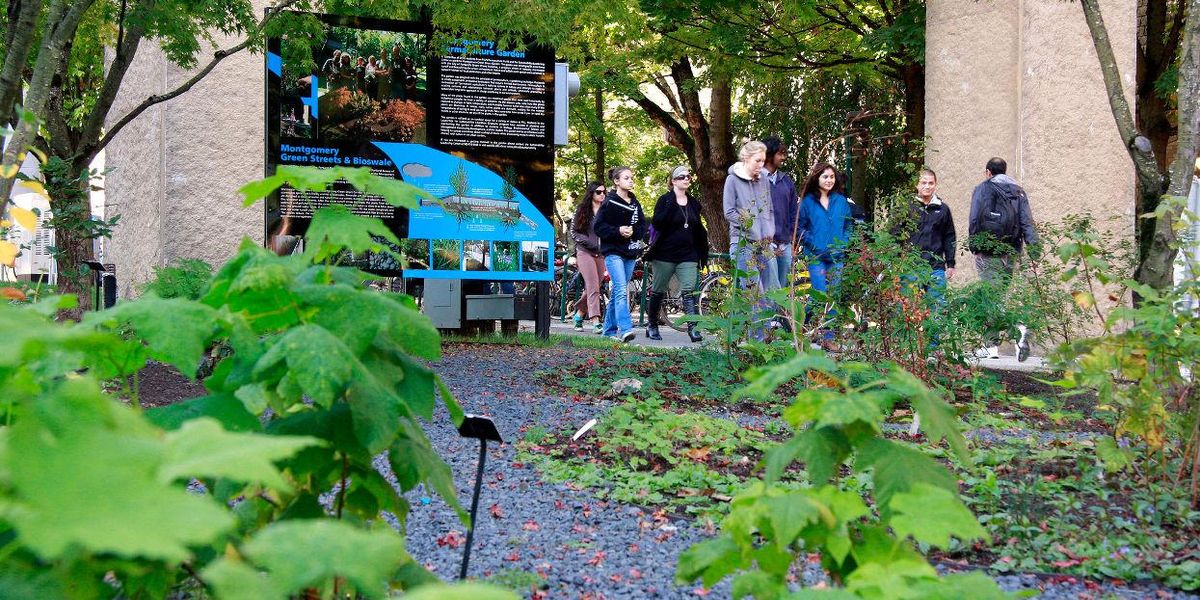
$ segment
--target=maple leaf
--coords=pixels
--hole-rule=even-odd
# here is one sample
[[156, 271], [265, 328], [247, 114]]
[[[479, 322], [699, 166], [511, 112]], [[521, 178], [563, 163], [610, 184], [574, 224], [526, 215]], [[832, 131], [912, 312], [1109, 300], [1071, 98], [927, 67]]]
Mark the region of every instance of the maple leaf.
[[437, 539], [436, 542], [439, 547], [443, 547], [448, 546], [453, 549], [459, 548], [465, 541], [465, 539], [461, 533], [455, 530], [452, 530]]

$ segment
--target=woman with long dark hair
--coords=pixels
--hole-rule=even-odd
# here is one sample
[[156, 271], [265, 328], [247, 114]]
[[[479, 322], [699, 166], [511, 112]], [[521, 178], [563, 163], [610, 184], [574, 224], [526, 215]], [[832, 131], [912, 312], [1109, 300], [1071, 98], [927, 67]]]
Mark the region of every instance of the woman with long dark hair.
[[835, 284], [844, 262], [846, 248], [853, 229], [854, 218], [853, 209], [846, 197], [837, 169], [828, 163], [818, 163], [810, 172], [804, 183], [798, 218], [798, 229], [805, 257], [808, 262], [811, 287], [825, 293]]
[[574, 329], [582, 332], [584, 320], [595, 319], [594, 331], [598, 334], [602, 332], [602, 313], [600, 307], [601, 283], [606, 272], [604, 257], [600, 248], [600, 239], [594, 231], [593, 222], [596, 214], [605, 199], [607, 191], [602, 183], [595, 181], [588, 184], [584, 195], [580, 200], [572, 221], [571, 235], [576, 245], [576, 258], [578, 270], [585, 283], [585, 290], [575, 305]]
[[609, 173], [614, 189], [610, 189], [595, 217], [593, 227], [601, 242], [600, 246], [612, 286], [610, 300], [605, 311], [603, 334], [622, 342], [629, 342], [636, 337], [632, 324], [627, 287], [637, 259], [645, 248], [644, 241], [648, 226], [641, 206], [633, 192], [633, 174], [630, 167], [620, 166], [612, 168]]
[[[709, 251], [707, 233], [702, 223], [699, 202], [688, 193], [693, 178], [687, 166], [678, 166], [671, 172], [669, 184], [671, 189], [658, 199], [651, 222], [657, 237], [644, 259], [652, 262], [653, 281], [649, 298], [647, 338], [661, 340], [658, 317], [672, 275], [678, 279], [684, 312], [689, 315], [698, 314], [695, 294], [699, 270], [707, 262]], [[686, 328], [691, 342], [702, 342], [702, 335], [695, 328], [695, 322], [689, 322]]]

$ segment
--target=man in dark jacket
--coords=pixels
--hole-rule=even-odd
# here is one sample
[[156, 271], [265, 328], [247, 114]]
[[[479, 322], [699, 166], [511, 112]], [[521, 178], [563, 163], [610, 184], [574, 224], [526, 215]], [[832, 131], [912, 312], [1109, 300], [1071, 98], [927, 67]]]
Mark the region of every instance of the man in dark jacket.
[[[1027, 195], [1021, 186], [1006, 174], [1007, 164], [1002, 158], [994, 157], [988, 161], [985, 170], [986, 179], [973, 190], [969, 222], [968, 248], [974, 253], [976, 267], [981, 280], [995, 284], [1001, 294], [1007, 290], [1021, 250], [1026, 249], [1031, 259], [1039, 259], [1038, 239]], [[1023, 361], [1028, 357], [1030, 348], [1027, 338], [1027, 329], [1019, 324], [1018, 360]], [[998, 358], [998, 336], [989, 333], [986, 347], [978, 354], [991, 358]]]
[[797, 219], [799, 212], [799, 199], [795, 182], [791, 174], [780, 169], [788, 157], [786, 148], [778, 137], [772, 137], [762, 141], [766, 146], [766, 159], [764, 164], [769, 182], [775, 228], [774, 240], [776, 247], [775, 253], [777, 282], [780, 286], [786, 286], [790, 284], [797, 233]]
[[950, 208], [936, 195], [937, 181], [936, 173], [927, 167], [921, 171], [917, 186], [917, 196], [912, 204], [913, 216], [913, 228], [908, 238], [910, 243], [921, 251], [922, 256], [930, 265], [932, 272], [930, 284], [924, 289], [940, 305], [947, 281], [953, 278], [956, 262], [956, 232]]

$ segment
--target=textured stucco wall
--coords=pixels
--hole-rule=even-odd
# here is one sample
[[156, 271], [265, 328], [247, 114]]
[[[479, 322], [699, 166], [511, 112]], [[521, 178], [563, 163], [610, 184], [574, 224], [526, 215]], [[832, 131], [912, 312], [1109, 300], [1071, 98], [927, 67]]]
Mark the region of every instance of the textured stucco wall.
[[[122, 296], [130, 296], [137, 285], [152, 276], [152, 268], [176, 258], [200, 258], [218, 266], [233, 255], [241, 239], [247, 236], [261, 244], [262, 206], [244, 208], [237, 191], [243, 184], [263, 176], [263, 56], [243, 51], [222, 61], [218, 67], [184, 95], [153, 107], [125, 128], [108, 148], [108, 164], [114, 169], [107, 181], [107, 200], [111, 214], [122, 215], [109, 249], [109, 260], [117, 264]], [[147, 43], [139, 52], [112, 116], [117, 117], [147, 96], [176, 88], [194, 74], [169, 63], [158, 49]], [[218, 47], [233, 46], [239, 39], [218, 40]], [[201, 66], [211, 57], [211, 51], [200, 54]]]
[[[939, 173], [939, 195], [951, 206], [961, 240], [965, 240], [971, 191], [983, 178], [984, 165], [993, 154], [1008, 160], [1008, 172], [1027, 189], [1036, 222], [1055, 222], [1072, 213], [1090, 213], [1125, 237], [1132, 239], [1134, 167], [1120, 143], [1090, 35], [1079, 4], [1060, 0], [1019, 0], [979, 2], [956, 0], [929, 0], [927, 11], [927, 163]], [[1101, 0], [1101, 6], [1128, 94], [1132, 95], [1137, 20], [1135, 3], [1125, 0]], [[960, 252], [959, 264], [965, 274], [974, 274], [972, 255]]]

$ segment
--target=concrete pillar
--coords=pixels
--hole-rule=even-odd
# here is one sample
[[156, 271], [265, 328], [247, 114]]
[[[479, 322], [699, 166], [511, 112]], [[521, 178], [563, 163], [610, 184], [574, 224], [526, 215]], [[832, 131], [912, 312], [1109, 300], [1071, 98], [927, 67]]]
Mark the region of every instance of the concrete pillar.
[[[1026, 188], [1037, 223], [1054, 222], [1069, 214], [1089, 213], [1110, 230], [1127, 239], [1133, 238], [1134, 169], [1117, 133], [1090, 34], [1078, 3], [1055, 0], [1015, 0], [1004, 2], [964, 2], [957, 0], [929, 0], [927, 10], [927, 162], [939, 175], [939, 194], [953, 210], [961, 242], [966, 238], [971, 190], [982, 180], [985, 162], [994, 155], [1008, 160], [1008, 173]], [[1102, 9], [1131, 103], [1134, 83], [1137, 18], [1135, 4], [1124, 0], [1101, 0]], [[974, 272], [972, 255], [962, 252], [958, 261], [965, 274]]]

